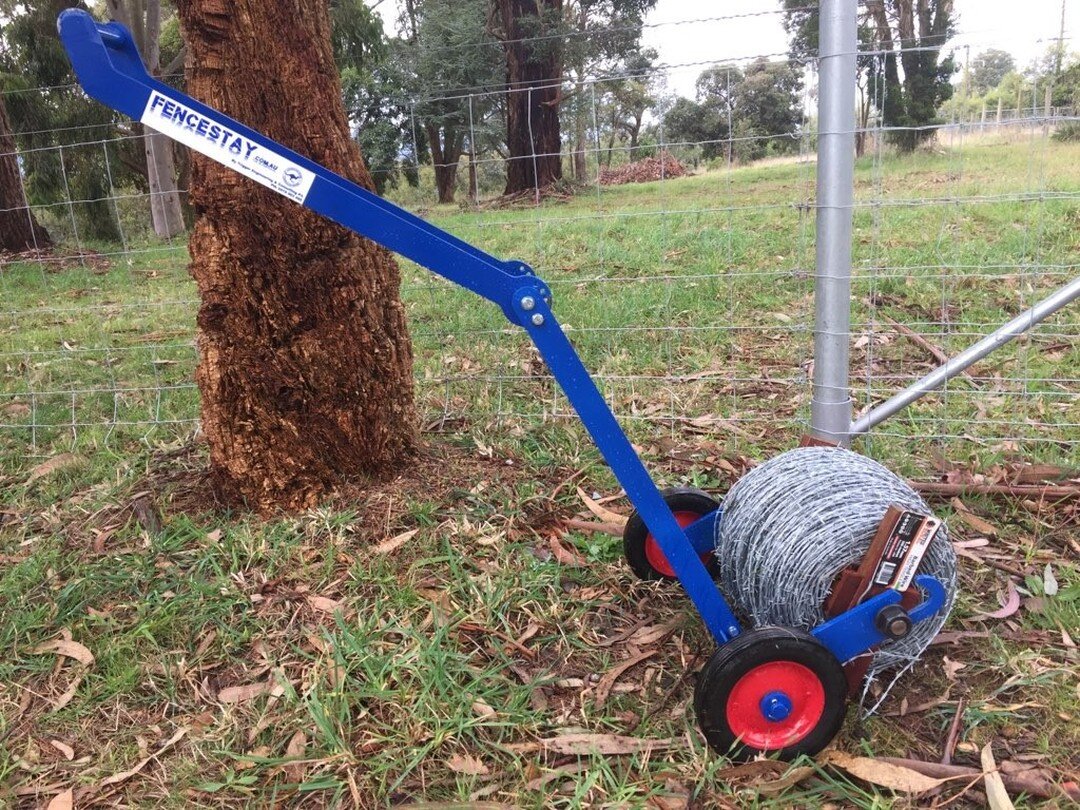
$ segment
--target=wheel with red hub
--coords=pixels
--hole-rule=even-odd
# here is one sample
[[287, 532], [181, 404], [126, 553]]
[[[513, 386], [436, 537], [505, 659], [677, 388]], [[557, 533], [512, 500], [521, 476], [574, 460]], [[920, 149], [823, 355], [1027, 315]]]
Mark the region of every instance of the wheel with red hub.
[[747, 760], [762, 755], [791, 760], [802, 754], [812, 755], [824, 748], [841, 728], [846, 711], [848, 684], [841, 664], [827, 648], [808, 633], [790, 628], [768, 627], [748, 631], [718, 648], [700, 673], [695, 693], [695, 709], [699, 723], [711, 748], [736, 760]]
[[[675, 581], [677, 577], [659, 545], [636, 510], [627, 521], [623, 534], [624, 554], [632, 570], [641, 580], [654, 580]], [[685, 527], [719, 508], [719, 502], [701, 490], [687, 487], [665, 489], [661, 494], [680, 527]], [[700, 556], [712, 576], [716, 575], [715, 554], [711, 551]]]

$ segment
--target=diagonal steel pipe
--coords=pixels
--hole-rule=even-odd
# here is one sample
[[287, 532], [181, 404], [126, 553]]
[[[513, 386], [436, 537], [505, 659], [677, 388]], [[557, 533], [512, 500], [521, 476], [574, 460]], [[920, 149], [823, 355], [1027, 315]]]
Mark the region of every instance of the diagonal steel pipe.
[[864, 434], [905, 407], [926, 394], [933, 391], [977, 362], [1065, 307], [1080, 297], [1080, 276], [976, 343], [938, 368], [862, 416], [852, 424], [849, 434], [855, 436]]

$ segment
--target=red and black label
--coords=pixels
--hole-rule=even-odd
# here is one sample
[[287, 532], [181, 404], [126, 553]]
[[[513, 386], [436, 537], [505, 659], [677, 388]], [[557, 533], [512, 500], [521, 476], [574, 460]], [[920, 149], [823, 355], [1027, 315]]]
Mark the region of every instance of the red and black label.
[[875, 570], [872, 580], [873, 585], [888, 588], [903, 592], [910, 586], [917, 572], [922, 559], [942, 524], [940, 520], [909, 511], [904, 511], [896, 522], [885, 544], [881, 558]]

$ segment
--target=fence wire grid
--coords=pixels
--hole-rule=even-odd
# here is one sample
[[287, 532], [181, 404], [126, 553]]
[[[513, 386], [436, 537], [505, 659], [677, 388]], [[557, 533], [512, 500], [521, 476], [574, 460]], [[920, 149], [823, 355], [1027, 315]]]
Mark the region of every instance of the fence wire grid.
[[[813, 340], [816, 59], [803, 61], [796, 123], [782, 131], [760, 131], [729, 109], [725, 137], [688, 139], [664, 130], [675, 75], [744, 67], [755, 59], [727, 60], [719, 53], [715, 61], [659, 66], [637, 76], [657, 101], [645, 114], [641, 141], [633, 144], [605, 128], [612, 91], [625, 74], [580, 82], [563, 126], [563, 173], [572, 177], [576, 115], [584, 119], [584, 177], [560, 192], [506, 205], [499, 200], [506, 159], [493, 150], [460, 161], [454, 205], [437, 205], [432, 166], [417, 164], [420, 186], [391, 189], [391, 198], [498, 256], [525, 260], [551, 285], [557, 312], [614, 410], [635, 435], [715, 437], [733, 444], [788, 444], [808, 428]], [[947, 102], [919, 149], [900, 155], [879, 115], [885, 88], [874, 81], [861, 90], [872, 109], [858, 133], [852, 321], [852, 392], [858, 414], [887, 398], [1077, 275], [1080, 225], [1080, 146], [1054, 136], [1080, 120], [1072, 108], [1049, 106], [1043, 86], [1024, 88], [1018, 103], [983, 107]], [[34, 131], [38, 146], [18, 151], [19, 161], [46, 157], [59, 176], [64, 198], [31, 209], [55, 240], [56, 248], [0, 257], [2, 305], [0, 439], [9, 468], [27, 458], [131, 441], [161, 442], [190, 435], [198, 420], [195, 284], [188, 278], [186, 233], [164, 240], [153, 235], [150, 194], [117, 181], [116, 150], [141, 147], [143, 136], [118, 125]], [[873, 454], [929, 468], [944, 456], [1077, 460], [1080, 438], [1080, 314], [1074, 305], [871, 432], [865, 445]], [[508, 326], [494, 307], [477, 306], [470, 295], [403, 261], [403, 291], [415, 344], [418, 388], [427, 427], [496, 423], [517, 431], [572, 414], [523, 333]], [[687, 172], [670, 172], [664, 159], [654, 182], [608, 185], [605, 172], [666, 153]], [[466, 98], [470, 110], [497, 107], [502, 89], [445, 87], [438, 98]], [[118, 239], [94, 239], [84, 225], [106, 206]], [[750, 14], [680, 20], [675, 25], [739, 27]], [[764, 149], [764, 159], [746, 159], [748, 143]], [[785, 53], [762, 54], [771, 65], [788, 61]], [[411, 110], [431, 99], [406, 99]], [[469, 143], [479, 141], [471, 116]]]

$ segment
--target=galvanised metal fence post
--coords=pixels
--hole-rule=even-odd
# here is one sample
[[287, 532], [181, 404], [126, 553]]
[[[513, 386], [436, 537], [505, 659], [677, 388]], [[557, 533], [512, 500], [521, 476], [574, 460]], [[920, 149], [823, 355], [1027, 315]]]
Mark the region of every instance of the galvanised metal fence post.
[[820, 27], [816, 236], [815, 335], [811, 430], [816, 437], [846, 444], [851, 424], [852, 405], [849, 387], [850, 305], [856, 112], [857, 0], [820, 0]]

